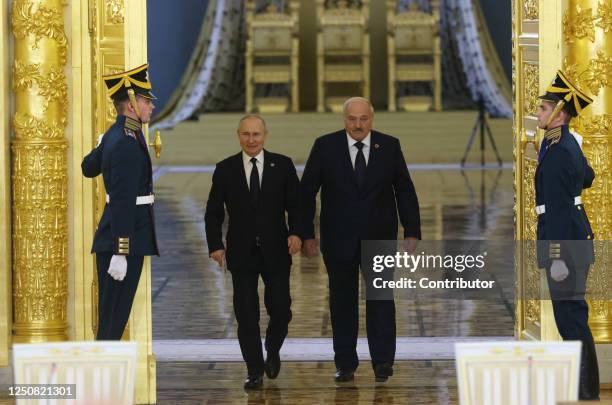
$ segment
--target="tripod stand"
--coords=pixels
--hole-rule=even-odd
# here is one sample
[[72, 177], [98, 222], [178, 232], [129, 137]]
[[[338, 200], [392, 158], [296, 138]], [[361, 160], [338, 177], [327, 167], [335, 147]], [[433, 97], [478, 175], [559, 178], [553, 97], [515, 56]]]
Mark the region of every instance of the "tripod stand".
[[485, 128], [500, 167], [503, 165], [494, 140], [491, 130], [487, 121], [486, 116], [484, 101], [482, 97], [480, 97], [477, 104], [478, 106], [478, 116], [470, 136], [465, 152], [461, 161], [461, 166], [464, 168], [467, 157], [475, 138], [477, 130], [480, 129], [480, 138], [481, 166], [485, 166]]

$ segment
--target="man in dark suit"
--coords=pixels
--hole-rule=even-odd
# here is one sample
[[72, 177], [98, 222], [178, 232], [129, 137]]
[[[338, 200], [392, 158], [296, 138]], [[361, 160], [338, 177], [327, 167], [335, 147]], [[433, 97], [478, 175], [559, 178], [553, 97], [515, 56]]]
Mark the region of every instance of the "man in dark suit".
[[576, 136], [569, 131], [569, 122], [591, 103], [591, 99], [571, 83], [564, 73], [560, 71], [543, 96], [537, 114], [539, 127], [546, 131], [541, 147], [535, 176], [538, 252], [538, 265], [546, 270], [556, 324], [560, 334], [564, 340], [578, 340], [582, 341], [579, 393], [580, 400], [593, 400], [599, 398], [599, 380], [598, 365], [593, 337], [588, 322], [588, 305], [584, 298], [589, 267], [594, 262], [593, 233], [581, 197], [582, 189], [591, 187], [595, 176], [582, 151]]
[[[268, 378], [276, 378], [280, 369], [279, 351], [286, 336], [291, 318], [290, 278], [291, 256], [301, 249], [301, 241], [298, 236], [298, 202], [299, 182], [294, 165], [290, 158], [263, 149], [267, 134], [266, 124], [262, 118], [256, 115], [247, 115], [241, 119], [237, 133], [243, 151], [218, 163], [214, 172], [205, 214], [205, 227], [210, 256], [223, 267], [225, 259], [232, 276], [234, 297], [233, 301], [235, 314], [238, 325], [238, 337], [243, 357], [247, 365], [248, 375], [243, 386], [247, 389], [256, 389], [262, 387], [264, 370]], [[264, 363], [259, 326], [259, 300], [257, 287], [260, 274], [265, 285], [265, 306], [270, 319], [266, 333], [265, 345], [267, 357]], [[228, 213], [229, 221], [226, 239], [227, 250], [222, 240], [222, 228], [226, 208]]]
[[[314, 143], [301, 181], [304, 251], [307, 256], [313, 256], [317, 249], [313, 220], [316, 210], [316, 194], [321, 190], [320, 232], [321, 238], [321, 249], [329, 277], [330, 308], [336, 368], [335, 381], [340, 382], [351, 381], [359, 364], [356, 349], [359, 317], [358, 307], [359, 274], [362, 240], [398, 240], [398, 213], [404, 230], [403, 234], [409, 251], [414, 251], [417, 239], [421, 237], [418, 199], [406, 165], [398, 139], [373, 130], [373, 108], [368, 100], [361, 98], [350, 98], [343, 106], [345, 129], [320, 137]], [[395, 305], [392, 298], [385, 300], [367, 300], [366, 305], [366, 323], [369, 347], [376, 380], [385, 381], [392, 375], [395, 352]]]
[[82, 160], [82, 171], [84, 176], [92, 178], [102, 174], [106, 191], [106, 204], [93, 241], [92, 253], [96, 253], [98, 280], [98, 323], [97, 340], [120, 340], [128, 320], [140, 277], [145, 256], [159, 255], [155, 234], [153, 212], [152, 169], [150, 157], [142, 130], [142, 124], [149, 122], [154, 107], [153, 96], [147, 74], [148, 64], [132, 70], [103, 77], [117, 112], [117, 120], [101, 138], [96, 148]]

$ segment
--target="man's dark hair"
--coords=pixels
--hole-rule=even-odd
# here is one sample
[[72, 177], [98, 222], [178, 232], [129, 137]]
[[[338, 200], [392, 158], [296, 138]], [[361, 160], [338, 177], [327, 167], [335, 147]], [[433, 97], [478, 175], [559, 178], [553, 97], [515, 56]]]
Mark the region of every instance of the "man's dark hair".
[[127, 107], [127, 102], [129, 102], [129, 97], [125, 96], [127, 97], [124, 97], [113, 99], [113, 103], [116, 110], [118, 114], [122, 114], [126, 111]]
[[572, 119], [573, 118], [571, 114], [567, 112], [568, 111], [564, 109], [562, 110], [566, 113], [565, 114], [564, 124], [569, 124]]

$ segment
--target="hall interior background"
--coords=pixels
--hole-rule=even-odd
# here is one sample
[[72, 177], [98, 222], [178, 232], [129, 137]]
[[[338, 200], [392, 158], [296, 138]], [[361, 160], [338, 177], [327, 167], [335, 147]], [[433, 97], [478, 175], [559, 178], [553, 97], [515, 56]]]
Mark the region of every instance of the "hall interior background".
[[[159, 404], [236, 403], [397, 403], [449, 404], [457, 402], [457, 386], [452, 348], [455, 341], [512, 340], [516, 336], [523, 338], [526, 328], [512, 296], [501, 291], [491, 300], [431, 300], [420, 297], [397, 302], [399, 354], [395, 375], [386, 386], [375, 386], [367, 362], [363, 359], [353, 387], [334, 387], [327, 280], [321, 257], [309, 259], [296, 255], [292, 269], [293, 320], [288, 331], [290, 340], [281, 353], [285, 360], [278, 381], [266, 380], [263, 392], [247, 394], [241, 388], [245, 370], [238, 353], [230, 276], [209, 259], [204, 232], [203, 216], [215, 163], [240, 150], [234, 130], [245, 108], [245, 2], [241, 0], [146, 0], [146, 40], [151, 79], [158, 99], [151, 132], [160, 128], [165, 146], [160, 159], [154, 159], [157, 227], [162, 256], [151, 260], [152, 349], [156, 356], [154, 394]], [[420, 201], [424, 240], [480, 239], [512, 242], [524, 225], [517, 225], [517, 217], [526, 218], [529, 178], [531, 161], [521, 165], [523, 142], [519, 135], [533, 114], [535, 93], [545, 84], [537, 80], [558, 61], [519, 74], [520, 20], [528, 27], [539, 17], [534, 1], [441, 0], [440, 13], [442, 111], [388, 111], [387, 2], [370, 0], [369, 13], [371, 99], [376, 110], [374, 129], [399, 137]], [[299, 112], [263, 113], [270, 131], [266, 148], [292, 157], [300, 175], [315, 137], [342, 128], [342, 116], [336, 112], [317, 112], [317, 21], [315, 0], [299, 0]], [[459, 166], [478, 114], [475, 100], [483, 95], [490, 127], [503, 165], [499, 166], [488, 138], [481, 168], [478, 137], [473, 144], [465, 168]], [[609, 176], [604, 174], [593, 202], [609, 214], [609, 203], [605, 202]], [[287, 89], [264, 85], [256, 95], [288, 97]], [[0, 368], [0, 383], [11, 380], [9, 367]], [[477, 46], [483, 58], [466, 58], [471, 46]], [[434, 87], [419, 86], [416, 90], [428, 96]], [[428, 1], [399, 1], [427, 8]], [[265, 329], [267, 317], [262, 301], [261, 326]], [[405, 95], [416, 89], [408, 85], [399, 91]], [[103, 5], [128, 4], [115, 1], [100, 0]], [[0, 330], [10, 329], [0, 316]], [[365, 322], [361, 321], [360, 337], [365, 337]], [[513, 62], [515, 79], [515, 95], [512, 91]], [[476, 34], [476, 43], [469, 41], [469, 33]], [[468, 15], [474, 16], [474, 26], [469, 26]], [[602, 92], [602, 98], [609, 97], [609, 87]], [[511, 284], [516, 274], [505, 274]], [[530, 149], [532, 139], [527, 137], [526, 149]], [[11, 215], [0, 199], [0, 208]], [[74, 338], [73, 324], [67, 334]], [[602, 398], [612, 397], [606, 390]], [[533, 135], [532, 126], [525, 135]], [[1, 397], [0, 403], [12, 403]]]

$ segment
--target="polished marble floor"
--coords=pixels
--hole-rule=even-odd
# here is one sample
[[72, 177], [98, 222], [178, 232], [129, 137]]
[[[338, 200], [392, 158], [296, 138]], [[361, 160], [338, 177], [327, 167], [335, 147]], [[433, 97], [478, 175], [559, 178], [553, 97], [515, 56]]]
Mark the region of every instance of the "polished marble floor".
[[[209, 259], [204, 232], [203, 211], [211, 181], [211, 173], [165, 173], [156, 182], [156, 216], [158, 220], [158, 235], [162, 248], [162, 257], [153, 259], [153, 330], [155, 339], [184, 339], [233, 338], [236, 334], [236, 325], [232, 311], [231, 277]], [[513, 216], [512, 170], [467, 171], [463, 173], [456, 170], [414, 170], [412, 176], [420, 198], [423, 227], [423, 239], [474, 239], [479, 238], [512, 240]], [[405, 300], [398, 302], [398, 336], [509, 336], [513, 334], [513, 303], [501, 295], [488, 300], [458, 301], [436, 300]], [[331, 337], [331, 331], [327, 302], [328, 298], [326, 273], [320, 257], [309, 259], [295, 255], [291, 280], [294, 317], [289, 330], [290, 337]], [[264, 309], [262, 304], [262, 319], [266, 319]]]

